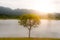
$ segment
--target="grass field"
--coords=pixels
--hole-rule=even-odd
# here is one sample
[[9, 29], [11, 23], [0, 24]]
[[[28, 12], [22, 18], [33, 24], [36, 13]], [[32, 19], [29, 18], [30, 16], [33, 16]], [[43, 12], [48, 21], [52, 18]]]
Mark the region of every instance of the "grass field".
[[0, 38], [0, 40], [60, 40], [60, 39], [56, 38]]

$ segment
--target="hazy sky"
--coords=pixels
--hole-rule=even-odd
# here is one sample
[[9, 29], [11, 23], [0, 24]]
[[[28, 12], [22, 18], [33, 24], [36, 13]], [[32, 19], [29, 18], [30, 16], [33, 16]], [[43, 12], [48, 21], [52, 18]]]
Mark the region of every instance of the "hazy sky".
[[42, 12], [60, 12], [59, 9], [60, 11], [60, 0], [0, 0], [0, 6], [3, 6], [13, 8], [11, 9], [19, 8], [32, 9], [38, 10]]

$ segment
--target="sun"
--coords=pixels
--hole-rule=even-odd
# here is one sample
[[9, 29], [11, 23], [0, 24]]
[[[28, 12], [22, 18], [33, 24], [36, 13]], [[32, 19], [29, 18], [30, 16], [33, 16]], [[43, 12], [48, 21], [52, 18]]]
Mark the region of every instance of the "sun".
[[[39, 0], [41, 1], [36, 1], [35, 3], [31, 5], [31, 8], [38, 11], [43, 12], [45, 12], [46, 15], [48, 13], [53, 13], [55, 10], [53, 2], [52, 4], [51, 1], [45, 0], [46, 1], [42, 0]], [[44, 13], [43, 13], [43, 14], [44, 14]]]
[[54, 11], [53, 5], [52, 7], [49, 5], [45, 5], [47, 4], [43, 5], [35, 5], [32, 9], [42, 12], [49, 13], [53, 13]]

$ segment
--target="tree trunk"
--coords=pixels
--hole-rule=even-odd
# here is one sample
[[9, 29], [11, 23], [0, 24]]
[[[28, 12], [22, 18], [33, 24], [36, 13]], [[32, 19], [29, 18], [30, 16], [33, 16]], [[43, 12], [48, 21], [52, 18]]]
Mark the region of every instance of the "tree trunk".
[[29, 29], [29, 33], [28, 37], [30, 38], [31, 29]]
[[30, 36], [31, 32], [31, 26], [32, 28], [31, 24], [31, 20], [29, 20], [30, 24], [30, 25], [29, 29], [28, 27], [29, 33], [28, 37], [30, 38], [31, 34]]

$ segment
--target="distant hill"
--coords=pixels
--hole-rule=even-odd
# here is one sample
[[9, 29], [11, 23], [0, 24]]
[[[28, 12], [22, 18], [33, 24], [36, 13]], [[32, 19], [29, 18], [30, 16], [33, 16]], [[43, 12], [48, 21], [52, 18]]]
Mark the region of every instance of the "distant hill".
[[25, 13], [30, 13], [31, 11], [32, 10], [24, 9], [14, 9], [14, 10], [10, 8], [0, 6], [0, 14], [12, 15], [19, 15]]
[[19, 8], [13, 10], [13, 9], [5, 7], [0, 6], [0, 18], [17, 18], [15, 17], [22, 15], [20, 14], [25, 14], [32, 13], [34, 10], [23, 9], [19, 9]]
[[[0, 19], [16, 19], [17, 18], [22, 14], [35, 13], [40, 14], [41, 13], [42, 14], [42, 12], [39, 12], [35, 10], [27, 9], [22, 9], [16, 8], [18, 9], [13, 9], [6, 7], [0, 6]], [[41, 19], [56, 19], [60, 20], [60, 13], [47, 13], [47, 14], [40, 15], [41, 17]]]

